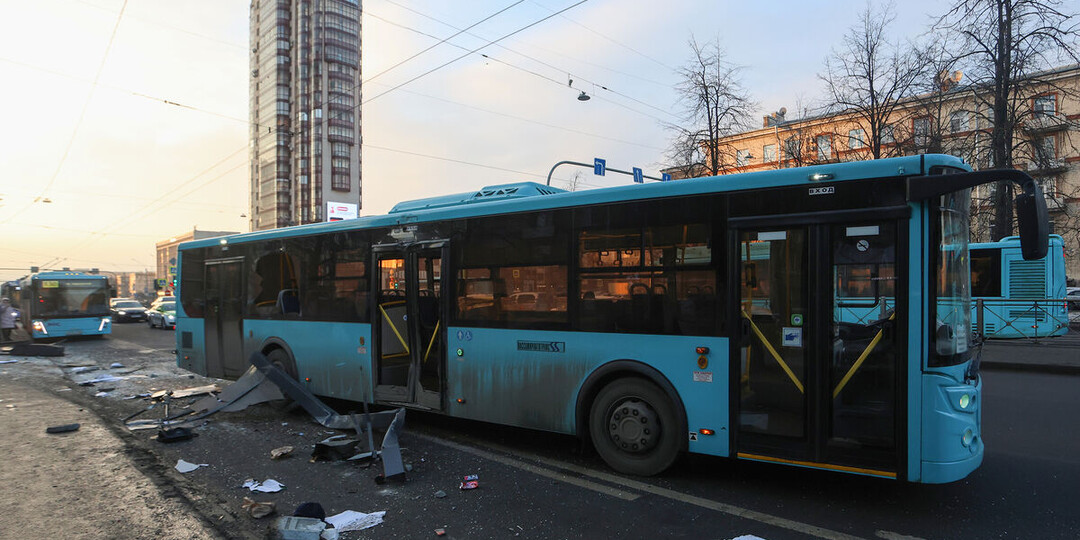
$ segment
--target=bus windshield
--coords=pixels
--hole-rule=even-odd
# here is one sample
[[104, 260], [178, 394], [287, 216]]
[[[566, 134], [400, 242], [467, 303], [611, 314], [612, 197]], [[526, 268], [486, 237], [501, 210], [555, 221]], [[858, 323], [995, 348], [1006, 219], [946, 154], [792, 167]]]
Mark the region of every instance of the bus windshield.
[[971, 309], [970, 270], [968, 254], [970, 189], [965, 189], [942, 196], [939, 212], [940, 241], [937, 274], [936, 324], [934, 340], [937, 357], [936, 365], [952, 365], [963, 362], [969, 347]]
[[109, 315], [107, 282], [103, 279], [83, 279], [81, 280], [41, 280], [35, 281], [35, 292], [33, 313], [35, 317], [51, 318], [94, 316]]

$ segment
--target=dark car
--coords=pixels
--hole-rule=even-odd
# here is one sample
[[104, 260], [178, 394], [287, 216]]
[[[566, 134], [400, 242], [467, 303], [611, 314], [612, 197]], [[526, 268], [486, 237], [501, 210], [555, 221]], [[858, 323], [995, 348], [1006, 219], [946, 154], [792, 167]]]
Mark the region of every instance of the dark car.
[[110, 311], [114, 322], [124, 322], [145, 321], [147, 317], [146, 312], [146, 308], [140, 303], [132, 299], [122, 298], [118, 299], [114, 299], [110, 301]]

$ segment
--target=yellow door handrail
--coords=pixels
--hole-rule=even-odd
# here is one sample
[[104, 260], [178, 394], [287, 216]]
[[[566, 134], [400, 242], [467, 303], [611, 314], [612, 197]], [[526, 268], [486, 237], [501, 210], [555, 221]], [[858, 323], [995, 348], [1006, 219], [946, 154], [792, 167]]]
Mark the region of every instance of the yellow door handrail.
[[[884, 330], [884, 325], [878, 332], [845, 375], [834, 390], [833, 395], [834, 400], [846, 385], [855, 373], [861, 366], [869, 355], [876, 347], [882, 338]], [[890, 316], [888, 320], [891, 321], [895, 318], [895, 310]]]
[[441, 323], [441, 320], [436, 322], [437, 323], [430, 341], [423, 358], [422, 363], [426, 363], [427, 360], [435, 341], [438, 336], [439, 327]]
[[791, 369], [781, 357], [750, 317], [745, 310], [742, 310], [742, 315], [750, 324], [751, 328], [768, 351], [795, 385], [801, 393], [805, 393], [803, 385]]
[[382, 304], [379, 304], [379, 309], [383, 316], [386, 320], [392, 330], [405, 350], [406, 353], [410, 353], [409, 348], [406, 342], [385, 310]]

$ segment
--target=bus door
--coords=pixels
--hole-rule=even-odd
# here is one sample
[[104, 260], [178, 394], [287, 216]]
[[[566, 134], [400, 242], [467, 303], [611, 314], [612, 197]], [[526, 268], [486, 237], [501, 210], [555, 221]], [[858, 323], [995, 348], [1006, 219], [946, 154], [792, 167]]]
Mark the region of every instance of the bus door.
[[428, 243], [410, 245], [376, 246], [374, 259], [378, 270], [373, 277], [376, 294], [373, 334], [377, 340], [375, 360], [376, 381], [375, 396], [377, 401], [409, 404], [437, 410], [442, 410], [442, 394], [446, 357], [443, 291], [444, 264], [448, 260], [446, 242]]
[[246, 296], [244, 284], [243, 257], [236, 258], [209, 260], [205, 262], [205, 279], [204, 292], [205, 304], [204, 327], [207, 375], [211, 377], [224, 378], [236, 378], [243, 374], [249, 366], [243, 351], [243, 333], [242, 324], [243, 300]]
[[731, 278], [740, 288], [733, 317], [741, 323], [732, 347], [732, 378], [734, 445], [740, 458], [792, 463], [893, 477], [899, 469], [904, 402], [903, 370], [906, 346], [896, 306], [904, 306], [902, 280], [906, 239], [900, 237], [903, 221], [894, 220], [770, 225], [768, 218], [732, 220], [738, 263]]

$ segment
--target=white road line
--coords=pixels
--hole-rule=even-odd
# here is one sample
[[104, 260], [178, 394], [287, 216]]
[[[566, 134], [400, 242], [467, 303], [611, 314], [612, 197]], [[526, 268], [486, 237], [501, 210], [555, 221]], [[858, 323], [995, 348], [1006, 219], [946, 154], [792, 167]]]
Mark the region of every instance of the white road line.
[[[816, 537], [832, 540], [859, 540], [860, 537], [724, 503], [692, 495], [576, 465], [534, 455], [528, 457], [548, 466], [569, 471], [635, 490], [738, 517]], [[595, 487], [609, 489], [604, 486], [543, 468], [528, 465], [517, 460], [432, 436], [411, 432], [410, 434], [444, 445], [497, 461], [501, 463], [520, 468], [554, 479], [566, 481], [570, 479], [569, 483], [591, 489]], [[486, 447], [510, 454], [521, 454], [520, 450], [515, 450], [492, 444], [485, 443]]]
[[876, 536], [883, 539], [888, 540], [925, 540], [919, 537], [904, 535], [897, 533], [889, 531], [881, 530], [876, 531]]
[[523, 462], [519, 460], [432, 436], [410, 431], [410, 435], [468, 453], [509, 466], [524, 470], [528, 472], [587, 489], [628, 501], [633, 501], [640, 498], [639, 494], [631, 493], [608, 486]]

